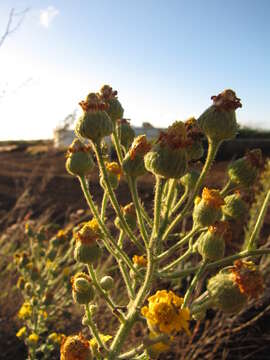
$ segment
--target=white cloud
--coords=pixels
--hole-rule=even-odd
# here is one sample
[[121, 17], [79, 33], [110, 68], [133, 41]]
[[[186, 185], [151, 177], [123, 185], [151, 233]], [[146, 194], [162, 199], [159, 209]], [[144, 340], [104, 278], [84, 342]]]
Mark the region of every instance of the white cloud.
[[59, 13], [58, 9], [57, 9], [53, 6], [49, 6], [45, 9], [40, 11], [40, 24], [45, 27], [48, 28], [53, 20]]

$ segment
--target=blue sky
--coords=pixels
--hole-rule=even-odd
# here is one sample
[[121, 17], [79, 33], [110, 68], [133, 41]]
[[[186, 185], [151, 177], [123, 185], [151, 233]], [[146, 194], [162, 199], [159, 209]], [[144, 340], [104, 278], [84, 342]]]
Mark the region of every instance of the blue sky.
[[0, 36], [3, 32], [9, 11], [13, 6], [18, 11], [31, 7], [20, 29], [6, 40], [0, 51], [0, 94], [3, 89], [7, 92], [0, 100], [1, 139], [38, 138], [50, 138], [56, 125], [69, 113], [73, 111], [89, 91], [96, 91], [106, 82], [119, 91], [119, 99], [125, 109], [125, 117], [130, 118], [135, 126], [147, 120], [156, 126], [167, 126], [175, 120], [184, 120], [191, 116], [199, 116], [211, 103], [210, 97], [227, 88], [232, 88], [242, 100], [243, 108], [237, 110], [239, 123], [256, 127], [270, 128], [270, 20], [270, 0], [229, 0], [225, 2], [210, 0], [175, 1], [171, 0], [125, 0], [45, 1], [29, 0], [13, 1], [0, 2]]

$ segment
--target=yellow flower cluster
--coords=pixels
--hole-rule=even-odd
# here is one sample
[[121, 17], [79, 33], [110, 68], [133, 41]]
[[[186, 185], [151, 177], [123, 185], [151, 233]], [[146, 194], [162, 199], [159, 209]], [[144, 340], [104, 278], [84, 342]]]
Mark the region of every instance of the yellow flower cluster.
[[31, 317], [32, 313], [32, 307], [30, 303], [28, 302], [24, 302], [18, 312], [18, 317], [21, 319], [26, 319], [30, 317]]
[[92, 244], [94, 241], [98, 239], [100, 235], [98, 222], [97, 221], [94, 217], [93, 219], [87, 222], [79, 231], [76, 235], [77, 241], [79, 241], [84, 244]]
[[39, 339], [39, 335], [35, 333], [33, 333], [29, 335], [28, 339], [29, 343], [34, 344], [36, 344], [37, 343]]
[[26, 335], [27, 330], [25, 326], [21, 328], [20, 328], [16, 334], [16, 337], [21, 338]]
[[190, 319], [190, 314], [188, 308], [181, 308], [183, 302], [183, 298], [179, 297], [171, 291], [162, 290], [156, 292], [156, 294], [148, 298], [149, 306], [144, 306], [141, 310], [142, 315], [147, 318], [148, 323], [150, 328], [155, 332], [159, 332], [169, 334], [180, 331], [183, 328], [186, 332], [186, 333], [190, 335], [189, 326], [188, 322]]
[[134, 255], [132, 259], [134, 264], [137, 265], [141, 267], [146, 267], [147, 265], [147, 261], [145, 257], [144, 256]]
[[[102, 342], [105, 343], [109, 341], [111, 338], [112, 340], [112, 336], [110, 335], [105, 335], [100, 333], [99, 336]], [[89, 341], [90, 347], [94, 348], [97, 347], [98, 343], [97, 345], [97, 342], [95, 338], [93, 338]]]
[[62, 342], [61, 347], [61, 351], [60, 360], [89, 360], [91, 357], [89, 342], [80, 334], [81, 335], [75, 335], [66, 337], [64, 341]]
[[205, 187], [202, 192], [202, 198], [208, 205], [219, 209], [221, 206], [225, 204], [224, 200], [220, 194], [221, 193], [217, 190], [213, 189], [209, 189]]
[[120, 165], [116, 162], [106, 162], [105, 164], [107, 171], [112, 173], [117, 176], [117, 177], [119, 181], [121, 177], [123, 173], [122, 174], [122, 169]]
[[39, 314], [41, 318], [42, 317], [45, 321], [48, 317], [48, 313], [44, 310], [39, 310]]
[[52, 342], [57, 344], [61, 344], [63, 338], [64, 340], [65, 336], [66, 335], [59, 333], [54, 332], [52, 333], [48, 336], [48, 340]]

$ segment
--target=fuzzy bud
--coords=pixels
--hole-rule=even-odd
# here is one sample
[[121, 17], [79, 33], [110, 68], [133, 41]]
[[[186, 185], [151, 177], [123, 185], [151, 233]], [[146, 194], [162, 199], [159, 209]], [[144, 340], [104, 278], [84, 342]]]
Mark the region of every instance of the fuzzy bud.
[[87, 223], [77, 232], [76, 237], [76, 244], [74, 252], [74, 256], [76, 261], [86, 264], [92, 263], [100, 258], [101, 254], [101, 249], [97, 243], [97, 239], [99, 239], [100, 235], [98, 224], [95, 219], [93, 219]]
[[78, 120], [75, 126], [75, 133], [85, 138], [89, 139], [95, 143], [100, 143], [103, 138], [110, 135], [113, 130], [113, 125], [112, 121], [106, 111], [108, 109], [108, 105], [103, 102], [100, 98], [99, 94], [91, 93], [87, 96], [86, 101], [79, 102], [84, 112], [82, 116]]
[[198, 180], [200, 175], [198, 171], [194, 170], [190, 170], [190, 171], [180, 178], [180, 182], [187, 190], [192, 191], [195, 187], [196, 184]]
[[[137, 220], [135, 208], [133, 203], [130, 203], [123, 207], [122, 206], [122, 211], [125, 219], [127, 223], [133, 232], [135, 230], [137, 222]], [[116, 217], [114, 224], [118, 229], [123, 230], [122, 227], [119, 217]]]
[[85, 146], [79, 139], [75, 139], [72, 143], [67, 152], [66, 169], [71, 175], [80, 176], [84, 176], [90, 173], [93, 169], [95, 165], [91, 155], [90, 156], [89, 146]]
[[220, 272], [209, 280], [207, 287], [208, 291], [213, 302], [213, 307], [214, 307], [226, 313], [236, 313], [240, 312], [247, 302], [247, 296], [241, 292], [237, 284], [233, 279], [232, 275], [227, 273], [222, 273]]
[[136, 137], [133, 142], [130, 148], [123, 161], [122, 166], [124, 173], [134, 178], [144, 175], [146, 171], [144, 163], [144, 155], [151, 149], [151, 145], [147, 140], [145, 135], [141, 135], [137, 137]]
[[242, 186], [248, 187], [253, 185], [258, 175], [259, 171], [262, 166], [262, 154], [260, 149], [254, 149], [246, 153], [245, 157], [239, 159], [231, 163], [228, 168], [228, 175], [231, 181]]
[[[118, 187], [119, 183], [119, 181], [123, 173], [122, 172], [121, 166], [116, 162], [106, 162], [105, 165], [107, 170], [107, 174], [109, 182], [112, 188], [115, 189]], [[101, 176], [100, 183], [104, 190], [105, 188], [106, 190], [106, 185], [104, 180]]]
[[61, 351], [60, 360], [92, 360], [92, 357], [89, 342], [80, 334], [81, 335], [77, 335], [69, 336], [62, 341], [61, 347]]
[[105, 276], [100, 280], [100, 284], [103, 290], [108, 291], [109, 291], [113, 288], [114, 284], [114, 281], [112, 277], [110, 276]]
[[192, 117], [185, 122], [185, 126], [187, 135], [188, 142], [186, 150], [187, 150], [187, 156], [189, 161], [194, 161], [198, 160], [202, 157], [204, 153], [204, 149], [202, 143], [203, 134], [196, 119]]
[[197, 244], [198, 251], [204, 260], [216, 261], [224, 257], [225, 248], [225, 244], [224, 235], [227, 230], [227, 223], [223, 222], [216, 222], [214, 225], [210, 226], [206, 232], [202, 233], [198, 239]]
[[156, 145], [145, 156], [144, 160], [146, 169], [156, 175], [165, 178], [179, 178], [185, 174], [187, 170], [187, 155], [186, 148], [188, 144], [188, 141], [185, 127], [183, 122], [178, 121], [171, 125], [166, 132], [161, 132]]
[[93, 287], [91, 283], [91, 279], [90, 278], [87, 274], [83, 273], [78, 273], [71, 279], [72, 287], [72, 294], [74, 301], [78, 303], [79, 304], [87, 304], [93, 300], [95, 295]]
[[220, 194], [218, 190], [204, 188], [202, 194], [202, 198], [195, 199], [195, 206], [193, 212], [194, 225], [203, 227], [213, 225], [217, 221], [221, 219], [222, 215], [221, 207], [224, 203], [224, 201]]
[[120, 140], [120, 144], [127, 150], [131, 145], [135, 137], [135, 133], [128, 120], [126, 119], [120, 119], [117, 121], [117, 125], [116, 130], [119, 135]]
[[236, 220], [244, 218], [247, 212], [247, 207], [246, 203], [242, 200], [240, 195], [238, 194], [231, 194], [233, 195], [226, 196], [224, 199], [225, 203], [226, 204], [222, 206], [222, 211], [226, 219], [230, 220], [232, 219], [236, 219]]
[[235, 111], [238, 107], [242, 107], [241, 103], [239, 98], [237, 98], [235, 92], [229, 89], [227, 89], [218, 95], [210, 97], [213, 101], [213, 105], [208, 108], [198, 119], [199, 125], [206, 136], [210, 140], [215, 142], [219, 142], [223, 140], [227, 140], [235, 137], [238, 129], [236, 118]]
[[114, 91], [109, 85], [105, 85], [101, 88], [100, 93], [100, 97], [108, 106], [106, 110], [107, 113], [110, 117], [113, 123], [114, 124], [115, 124], [117, 120], [122, 118], [123, 116], [124, 110], [122, 106], [117, 97], [117, 91]]

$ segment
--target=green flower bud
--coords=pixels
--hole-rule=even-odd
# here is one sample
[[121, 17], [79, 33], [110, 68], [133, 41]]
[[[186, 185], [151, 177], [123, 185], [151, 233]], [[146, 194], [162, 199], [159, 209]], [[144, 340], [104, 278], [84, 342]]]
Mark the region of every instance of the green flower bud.
[[260, 168], [262, 164], [262, 155], [260, 149], [255, 149], [248, 152], [244, 157], [237, 160], [231, 163], [228, 168], [228, 175], [231, 181], [242, 186], [248, 187], [252, 185], [255, 181], [258, 175]]
[[145, 135], [141, 135], [137, 137], [136, 137], [133, 142], [130, 148], [123, 161], [122, 166], [123, 171], [128, 175], [134, 178], [144, 175], [146, 172], [143, 156], [151, 149], [151, 145], [150, 144], [147, 140]]
[[71, 279], [72, 287], [72, 294], [74, 301], [80, 304], [85, 304], [85, 305], [92, 301], [94, 298], [95, 293], [92, 285], [90, 277], [87, 274], [83, 273], [78, 273]]
[[[115, 189], [118, 187], [120, 178], [123, 173], [122, 174], [122, 169], [120, 165], [116, 162], [105, 162], [105, 164], [107, 171], [108, 179], [110, 184], [113, 189]], [[104, 180], [102, 176], [100, 180], [100, 184], [106, 191], [106, 185]]]
[[187, 170], [187, 154], [186, 149], [188, 142], [185, 126], [183, 122], [178, 121], [171, 125], [166, 132], [161, 132], [158, 140], [156, 145], [145, 155], [144, 160], [146, 169], [156, 175], [166, 178], [179, 178], [185, 174]]
[[202, 143], [203, 134], [196, 119], [192, 117], [185, 122], [185, 126], [187, 135], [188, 143], [186, 148], [187, 156], [189, 161], [194, 161], [198, 160], [202, 157], [204, 153], [204, 149]]
[[188, 146], [186, 150], [187, 154], [188, 161], [194, 161], [198, 160], [202, 158], [204, 154], [204, 149], [203, 145], [201, 141], [195, 141], [189, 146]]
[[213, 306], [218, 309], [223, 311], [223, 312], [231, 314], [240, 312], [247, 302], [247, 296], [241, 292], [238, 285], [234, 280], [232, 274], [228, 273], [219, 273], [211, 278], [208, 283], [207, 288], [210, 296], [213, 302]]
[[234, 219], [239, 219], [244, 218], [246, 213], [247, 213], [247, 207], [246, 202], [242, 200], [240, 195], [238, 194], [231, 194], [233, 195], [226, 196], [224, 199], [225, 203], [222, 207], [223, 214], [225, 215], [225, 218], [229, 220]]
[[76, 235], [76, 244], [74, 252], [74, 257], [76, 261], [86, 264], [90, 264], [96, 261], [100, 258], [101, 254], [101, 249], [98, 245], [96, 241], [100, 236], [99, 227], [97, 221], [94, 219], [86, 223], [80, 230]]
[[146, 154], [145, 159], [145, 166], [147, 170], [151, 172], [155, 175], [160, 176], [164, 178], [178, 178], [182, 176], [187, 170], [187, 155], [185, 149], [177, 149], [173, 150], [168, 147], [163, 147], [159, 145], [155, 145], [151, 151]]
[[213, 261], [221, 259], [224, 257], [225, 249], [225, 244], [224, 235], [227, 230], [227, 223], [223, 222], [216, 222], [215, 225], [210, 226], [206, 232], [202, 233], [198, 239], [197, 243], [197, 247], [198, 251], [204, 260], [208, 260]]
[[[135, 208], [133, 203], [130, 203], [125, 206], [122, 209], [124, 217], [127, 223], [133, 232], [135, 229], [137, 224], [137, 220]], [[119, 217], [116, 217], [114, 224], [120, 230], [125, 230], [123, 229], [122, 229], [122, 225], [120, 220]]]
[[98, 94], [90, 93], [87, 97], [86, 101], [82, 101], [80, 104], [84, 112], [84, 113], [78, 120], [75, 126], [75, 133], [85, 138], [89, 139], [95, 143], [100, 143], [103, 138], [110, 135], [113, 130], [113, 125], [112, 121], [105, 110], [109, 107], [103, 102], [102, 102]]
[[193, 212], [193, 217], [194, 225], [203, 227], [212, 225], [217, 221], [221, 219], [222, 215], [221, 207], [224, 203], [223, 199], [220, 195], [218, 190], [204, 188], [202, 194], [202, 198], [197, 197], [195, 200], [195, 206]]
[[100, 93], [100, 98], [109, 106], [106, 110], [112, 121], [115, 124], [117, 120], [122, 118], [123, 116], [124, 110], [122, 106], [117, 97], [117, 91], [113, 91], [112, 87], [109, 86], [109, 85], [105, 85], [101, 88]]
[[180, 182], [184, 187], [190, 191], [194, 189], [196, 184], [198, 180], [200, 175], [198, 171], [196, 170], [190, 170], [190, 171], [180, 178]]
[[112, 277], [110, 276], [105, 276], [100, 280], [100, 284], [103, 290], [108, 291], [109, 291], [113, 288], [114, 284], [114, 281]]
[[241, 103], [239, 98], [237, 98], [235, 92], [231, 90], [224, 90], [220, 95], [210, 97], [213, 101], [213, 105], [208, 108], [198, 119], [199, 125], [206, 136], [206, 137], [212, 141], [217, 142], [224, 140], [230, 139], [235, 137], [238, 129], [236, 118], [235, 111], [238, 107], [242, 107]]
[[78, 242], [75, 247], [74, 252], [74, 259], [79, 262], [85, 264], [91, 264], [99, 259], [102, 253], [101, 249], [97, 244], [89, 245]]
[[75, 139], [72, 143], [67, 152], [66, 169], [71, 175], [80, 176], [84, 176], [90, 173], [93, 169], [95, 165], [89, 151], [89, 146], [86, 146], [81, 143], [79, 139]]
[[127, 119], [120, 119], [119, 121], [118, 119], [116, 130], [119, 135], [120, 140], [120, 144], [127, 150], [131, 145], [135, 137], [135, 132]]

